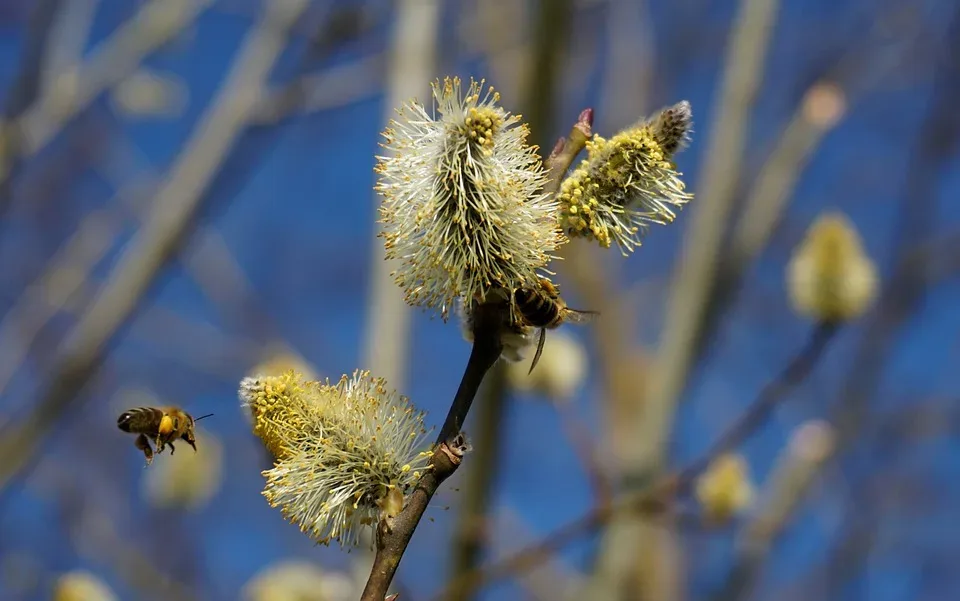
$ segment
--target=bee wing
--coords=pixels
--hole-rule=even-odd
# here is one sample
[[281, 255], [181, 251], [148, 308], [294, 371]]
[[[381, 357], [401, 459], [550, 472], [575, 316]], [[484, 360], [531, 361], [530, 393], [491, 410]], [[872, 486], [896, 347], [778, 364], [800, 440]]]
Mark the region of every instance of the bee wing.
[[591, 322], [601, 314], [596, 311], [570, 309], [568, 308], [565, 313], [564, 317], [564, 321], [571, 323], [575, 323], [582, 324]]

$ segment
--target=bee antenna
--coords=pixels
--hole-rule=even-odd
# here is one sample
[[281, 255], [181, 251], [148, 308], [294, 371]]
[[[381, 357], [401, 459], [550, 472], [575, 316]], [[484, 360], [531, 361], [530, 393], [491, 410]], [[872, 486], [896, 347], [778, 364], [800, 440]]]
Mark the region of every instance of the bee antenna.
[[207, 414], [194, 419], [195, 422], [206, 418], [215, 415], [212, 413], [208, 414]]

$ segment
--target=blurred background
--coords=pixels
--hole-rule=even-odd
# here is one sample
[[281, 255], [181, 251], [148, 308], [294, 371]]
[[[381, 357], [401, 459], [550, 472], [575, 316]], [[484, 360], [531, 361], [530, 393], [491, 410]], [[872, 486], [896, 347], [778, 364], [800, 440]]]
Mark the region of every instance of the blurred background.
[[[535, 143], [549, 150], [587, 106], [595, 109], [594, 131], [607, 137], [667, 104], [690, 100], [696, 124], [691, 145], [674, 159], [696, 197], [669, 227], [656, 226], [631, 258], [575, 242], [565, 247], [557, 278], [571, 306], [602, 311], [600, 321], [549, 332], [544, 357], [532, 377], [501, 368], [489, 375], [467, 425], [475, 450], [442, 488], [417, 531], [392, 588], [405, 599], [669, 600], [708, 599], [940, 600], [959, 590], [960, 423], [957, 334], [960, 330], [960, 162], [960, 5], [946, 0], [541, 0], [369, 0], [3, 0], [0, 11], [0, 599], [333, 600], [359, 598], [370, 560], [368, 553], [315, 546], [260, 495], [269, 460], [237, 403], [238, 381], [247, 374], [297, 368], [334, 381], [360, 367], [386, 378], [440, 426], [470, 351], [457, 326], [401, 304], [376, 234], [375, 160], [380, 132], [401, 101], [429, 98], [429, 81], [445, 75], [484, 78], [501, 92], [504, 108], [525, 115]], [[788, 287], [788, 264], [812, 223], [828, 211], [844, 212], [880, 282], [867, 309], [823, 339]], [[128, 407], [166, 404], [216, 416], [199, 423], [197, 454], [184, 445], [149, 466], [115, 420]], [[754, 416], [691, 494], [679, 494], [665, 514], [602, 509], [652, 478], [698, 461], [743, 415]]]

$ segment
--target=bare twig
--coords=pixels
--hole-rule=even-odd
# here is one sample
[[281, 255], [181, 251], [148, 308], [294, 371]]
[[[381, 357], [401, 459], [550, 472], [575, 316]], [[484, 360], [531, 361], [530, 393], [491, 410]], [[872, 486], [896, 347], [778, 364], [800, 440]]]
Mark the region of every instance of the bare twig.
[[[472, 444], [475, 450], [472, 454], [465, 481], [461, 486], [462, 503], [452, 546], [452, 576], [454, 580], [462, 574], [476, 569], [489, 531], [489, 509], [493, 483], [500, 461], [505, 408], [508, 402], [505, 368], [501, 362], [491, 369], [485, 383], [480, 390], [481, 401], [474, 422]], [[455, 590], [451, 594], [450, 599], [467, 601], [470, 597], [468, 591]]]
[[457, 469], [467, 446], [460, 431], [484, 377], [497, 360], [502, 350], [500, 335], [505, 320], [509, 318], [509, 311], [503, 303], [477, 305], [474, 312], [473, 347], [462, 379], [437, 440], [437, 447], [433, 455], [432, 468], [421, 479], [400, 514], [391, 520], [383, 520], [378, 526], [376, 552], [370, 576], [364, 589], [361, 601], [379, 601], [384, 598], [405, 551], [431, 499], [441, 484]]
[[44, 379], [45, 385], [32, 413], [14, 432], [0, 431], [0, 488], [5, 487], [31, 460], [42, 438], [95, 372], [104, 355], [106, 344], [126, 322], [187, 231], [200, 200], [226, 154], [246, 124], [258, 92], [285, 44], [285, 29], [306, 6], [305, 0], [269, 7], [264, 18], [247, 38], [217, 99], [200, 121], [194, 134], [154, 200], [152, 213], [143, 229], [122, 258], [101, 293], [58, 351], [50, 374]]

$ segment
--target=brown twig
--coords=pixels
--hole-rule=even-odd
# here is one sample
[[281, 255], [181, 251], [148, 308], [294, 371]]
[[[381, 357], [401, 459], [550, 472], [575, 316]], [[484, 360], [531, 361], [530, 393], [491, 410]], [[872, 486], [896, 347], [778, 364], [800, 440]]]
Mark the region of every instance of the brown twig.
[[[477, 567], [488, 531], [486, 526], [489, 519], [489, 508], [493, 483], [500, 460], [505, 409], [508, 401], [504, 364], [500, 363], [491, 369], [485, 383], [480, 390], [481, 401], [471, 429], [476, 432], [472, 435], [475, 450], [471, 455], [471, 460], [461, 492], [462, 503], [452, 547], [452, 576], [453, 580]], [[469, 599], [469, 591], [454, 590], [449, 598], [456, 601]]]
[[432, 459], [432, 468], [421, 479], [398, 516], [381, 521], [377, 529], [376, 553], [370, 575], [360, 601], [380, 601], [384, 598], [405, 551], [431, 499], [441, 485], [458, 467], [465, 448], [460, 431], [485, 375], [497, 360], [502, 350], [500, 333], [509, 313], [505, 303], [485, 303], [477, 306], [473, 313], [473, 347], [463, 376], [437, 440], [437, 446]]
[[566, 138], [559, 139], [547, 159], [545, 164], [549, 171], [549, 181], [544, 191], [550, 194], [556, 193], [559, 189], [565, 175], [577, 156], [581, 152], [592, 135], [592, 127], [594, 116], [593, 108], [587, 108], [581, 112]]

